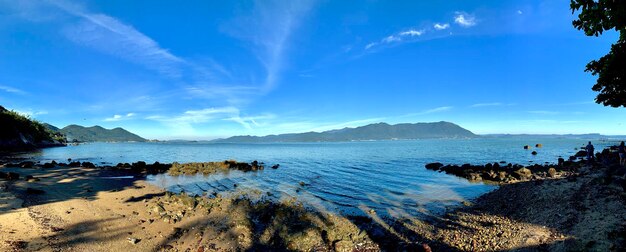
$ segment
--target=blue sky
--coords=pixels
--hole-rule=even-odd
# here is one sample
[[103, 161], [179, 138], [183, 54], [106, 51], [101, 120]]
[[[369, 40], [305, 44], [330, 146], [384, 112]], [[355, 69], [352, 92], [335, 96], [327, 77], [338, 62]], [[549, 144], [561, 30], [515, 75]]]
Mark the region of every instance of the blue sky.
[[444, 121], [454, 122], [476, 133], [583, 133], [626, 134], [626, 109], [607, 108], [592, 102], [596, 94], [590, 89], [596, 79], [583, 71], [587, 62], [606, 54], [617, 35], [612, 31], [598, 38], [585, 36], [570, 25], [573, 18], [568, 1], [201, 1], [170, 1], [22, 1], [0, 0], [0, 105], [60, 127], [72, 124], [123, 127], [148, 138], [169, 139], [207, 139], [235, 135], [258, 135], [325, 130], [363, 125], [383, 121], [388, 123]]

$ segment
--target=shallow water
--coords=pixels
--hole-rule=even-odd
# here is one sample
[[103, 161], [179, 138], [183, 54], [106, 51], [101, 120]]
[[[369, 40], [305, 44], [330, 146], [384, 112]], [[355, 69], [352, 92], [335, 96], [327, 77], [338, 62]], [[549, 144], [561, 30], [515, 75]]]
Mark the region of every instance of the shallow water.
[[[422, 214], [441, 213], [447, 206], [456, 205], [461, 201], [475, 198], [496, 188], [495, 186], [469, 182], [453, 176], [426, 170], [423, 165], [430, 162], [440, 162], [448, 164], [461, 164], [465, 163], [480, 164], [503, 161], [522, 164], [555, 162], [559, 156], [568, 157], [576, 152], [575, 148], [583, 145], [588, 140], [576, 139], [482, 138], [484, 139], [444, 140], [380, 141], [370, 142], [242, 144], [182, 143], [96, 143], [48, 149], [23, 155], [41, 161], [72, 159], [97, 163], [116, 164], [120, 162], [135, 162], [141, 160], [148, 162], [196, 162], [232, 159], [249, 162], [255, 160], [265, 163], [268, 168], [262, 171], [248, 173], [233, 171], [223, 174], [172, 177], [164, 174], [147, 177], [149, 182], [175, 192], [185, 191], [193, 194], [254, 192], [274, 199], [297, 198], [311, 207], [354, 214], [373, 209], [380, 214], [392, 216], [414, 216]], [[542, 143], [543, 147], [525, 151], [521, 146]], [[275, 170], [268, 167], [274, 164], [280, 164], [280, 168]], [[596, 149], [600, 149], [608, 143], [598, 143]], [[539, 154], [535, 156], [530, 154], [535, 149]]]

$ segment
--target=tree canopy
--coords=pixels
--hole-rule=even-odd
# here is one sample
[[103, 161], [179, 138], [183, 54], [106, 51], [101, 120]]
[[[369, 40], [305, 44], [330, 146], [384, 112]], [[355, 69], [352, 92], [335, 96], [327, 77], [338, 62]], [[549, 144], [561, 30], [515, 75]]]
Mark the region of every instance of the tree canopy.
[[589, 72], [593, 75], [598, 77], [596, 84], [593, 85], [592, 90], [600, 93], [596, 97], [595, 101], [606, 106], [619, 107], [626, 107], [626, 0], [571, 0], [570, 7], [573, 13], [581, 9], [577, 20], [573, 20], [573, 26], [579, 30], [582, 30], [588, 36], [600, 36], [604, 31], [613, 30], [619, 32], [619, 38], [617, 42], [611, 46], [609, 53], [597, 60], [594, 60], [587, 64], [585, 72]]

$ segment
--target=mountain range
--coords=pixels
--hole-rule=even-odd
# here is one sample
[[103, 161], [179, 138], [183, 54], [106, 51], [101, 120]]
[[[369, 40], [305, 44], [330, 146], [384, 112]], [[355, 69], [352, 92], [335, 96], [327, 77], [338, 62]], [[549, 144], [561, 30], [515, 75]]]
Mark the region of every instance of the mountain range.
[[61, 129], [49, 124], [45, 124], [47, 128], [54, 132], [59, 132], [66, 136], [68, 142], [132, 142], [130, 141], [138, 142], [145, 142], [147, 140], [122, 128], [106, 129], [100, 126], [85, 127], [77, 125], [70, 125]]
[[239, 143], [272, 142], [327, 142], [350, 141], [385, 140], [426, 139], [439, 139], [450, 138], [454, 139], [463, 138], [474, 138], [478, 136], [473, 133], [453, 123], [441, 121], [443, 122], [423, 123], [405, 123], [392, 125], [385, 123], [376, 123], [354, 128], [346, 128], [321, 132], [313, 132], [286, 134], [262, 136], [236, 136], [223, 139], [219, 139], [213, 140], [213, 142], [228, 143]]

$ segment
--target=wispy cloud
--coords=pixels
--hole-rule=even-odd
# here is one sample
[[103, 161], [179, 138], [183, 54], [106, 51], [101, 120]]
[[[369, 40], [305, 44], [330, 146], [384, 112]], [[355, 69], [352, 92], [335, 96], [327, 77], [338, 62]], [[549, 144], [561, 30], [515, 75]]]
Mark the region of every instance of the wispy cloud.
[[539, 110], [535, 110], [533, 111], [529, 111], [527, 112], [533, 114], [550, 115], [555, 115], [560, 113], [561, 112], [553, 111]]
[[434, 29], [437, 30], [444, 30], [449, 28], [451, 26], [447, 23], [439, 24], [441, 23], [435, 23], [433, 26]]
[[8, 86], [0, 85], [0, 90], [5, 92], [17, 94], [25, 94], [27, 93], [19, 89]]
[[502, 106], [505, 104], [498, 102], [494, 102], [492, 103], [479, 103], [471, 105], [470, 107], [474, 108], [483, 107], [489, 107], [498, 106]]
[[180, 77], [182, 64], [187, 63], [181, 58], [176, 56], [160, 46], [157, 42], [139, 31], [129, 24], [126, 24], [115, 18], [101, 13], [94, 13], [87, 10], [80, 5], [62, 1], [51, 1], [51, 3], [68, 14], [77, 18], [77, 21], [66, 25], [62, 30], [64, 35], [69, 39], [74, 42], [94, 49], [132, 62], [144, 66], [149, 69], [157, 71], [165, 75], [175, 77]]
[[471, 27], [476, 25], [477, 23], [475, 16], [472, 15], [464, 12], [457, 12], [455, 13], [454, 22], [457, 24], [463, 27]]
[[441, 106], [443, 107], [439, 107], [427, 110], [422, 112], [422, 114], [428, 114], [442, 112], [449, 111], [454, 107], [450, 106]]
[[111, 117], [103, 119], [105, 120], [103, 121], [109, 122], [125, 120], [131, 119], [131, 118], [135, 117], [136, 114], [134, 113], [127, 113], [126, 115], [122, 115], [116, 114]]
[[233, 36], [251, 42], [253, 47], [252, 49], [256, 54], [258, 59], [265, 68], [265, 76], [261, 91], [264, 93], [271, 91], [280, 79], [280, 74], [284, 69], [286, 57], [285, 53], [290, 47], [289, 43], [301, 21], [313, 7], [315, 2], [313, 0], [293, 1], [281, 1], [277, 0], [269, 1], [263, 1], [259, 0], [254, 2], [254, 8], [249, 16], [238, 17], [225, 27], [225, 32]]
[[384, 44], [389, 44], [394, 43], [401, 42], [419, 37], [426, 33], [426, 30], [422, 29], [422, 30], [409, 29], [409, 30], [402, 31], [385, 37], [379, 41], [377, 42], [373, 42], [366, 45], [365, 48], [367, 50], [373, 47]]
[[446, 112], [451, 110], [455, 107], [449, 106], [440, 106], [442, 107], [438, 107], [424, 110], [419, 112], [406, 114], [407, 115], [398, 116], [398, 118], [406, 117], [410, 117], [414, 116], [431, 114], [436, 113]]
[[167, 116], [155, 115], [146, 117], [145, 119], [157, 121], [167, 124], [174, 127], [181, 127], [193, 130], [193, 124], [203, 124], [218, 121], [231, 121], [239, 124], [247, 129], [251, 129], [255, 126], [261, 126], [265, 124], [260, 121], [276, 118], [274, 114], [267, 114], [251, 116], [242, 116], [240, 111], [238, 108], [231, 106], [226, 107], [208, 108], [197, 110], [189, 110], [179, 115], [171, 116]]

